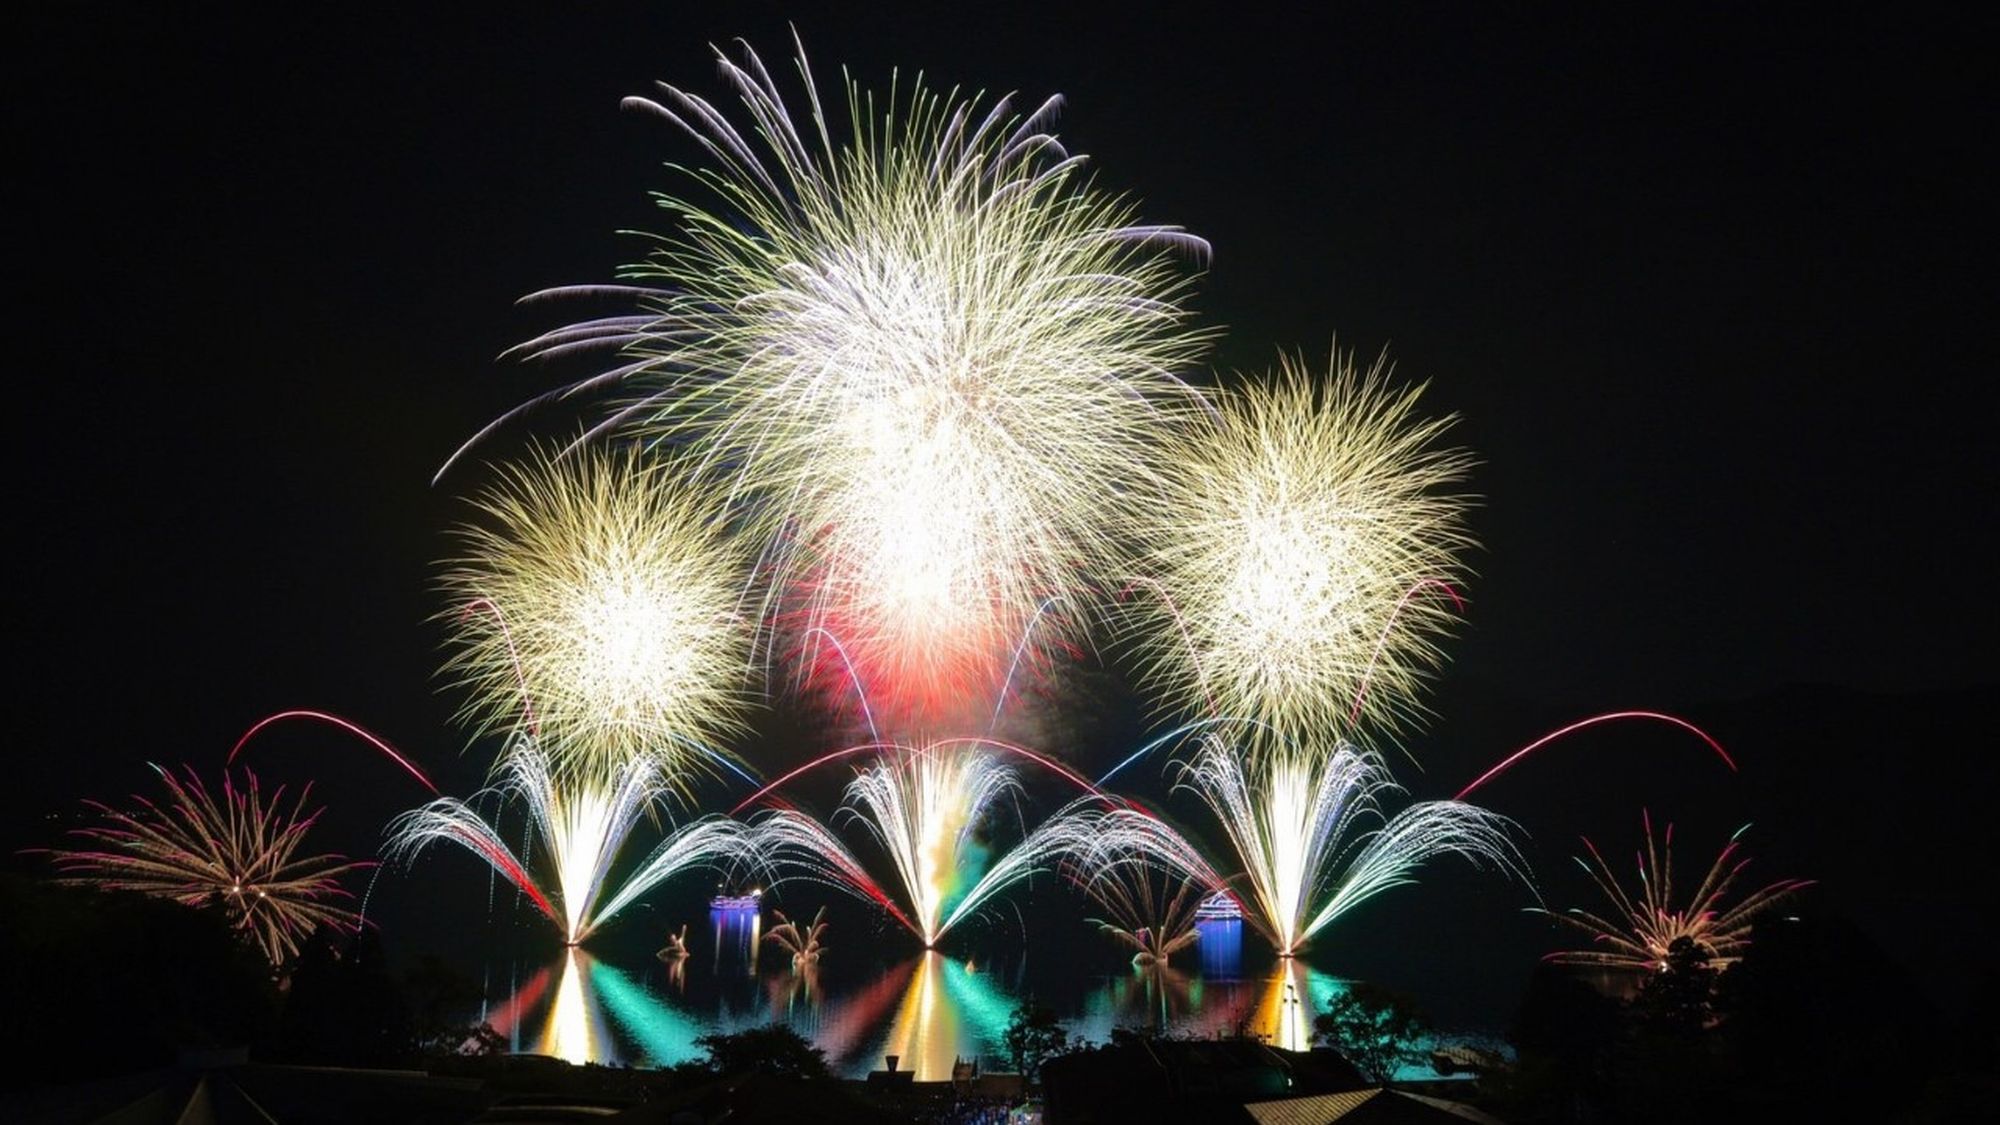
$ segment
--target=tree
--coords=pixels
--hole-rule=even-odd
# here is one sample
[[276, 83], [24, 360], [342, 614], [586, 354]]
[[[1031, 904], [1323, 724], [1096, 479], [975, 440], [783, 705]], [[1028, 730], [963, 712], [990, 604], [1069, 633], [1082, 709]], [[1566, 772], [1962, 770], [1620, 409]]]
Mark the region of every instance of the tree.
[[694, 1043], [708, 1051], [708, 1067], [720, 1075], [768, 1074], [805, 1079], [831, 1079], [823, 1050], [809, 1042], [787, 1025], [772, 1024], [764, 1027], [728, 1034], [716, 1033], [698, 1037]]
[[322, 926], [301, 947], [282, 1008], [274, 1046], [277, 1059], [308, 1064], [379, 1067], [407, 1065], [414, 1057], [415, 1026], [401, 983], [389, 971], [386, 955], [373, 930], [351, 936], [337, 934]]
[[1571, 968], [1544, 960], [1537, 963], [1507, 1036], [1517, 1052], [1517, 1063], [1494, 1085], [1504, 1085], [1504, 1095], [1521, 1118], [1582, 1120], [1609, 1100], [1610, 1059], [1622, 1029], [1623, 1005], [1574, 976]]
[[[1910, 976], [1874, 939], [1845, 918], [1812, 914], [1762, 919], [1743, 958], [1717, 979], [1714, 1004], [1721, 1025], [1715, 1031], [1733, 1067], [1790, 1104], [1823, 1116], [1887, 1116], [1908, 1109], [1926, 1074], [1949, 1073], [1954, 1064], [1964, 1074], [1989, 1072], [1994, 1037], [1988, 1019], [1995, 1006], [1982, 1000], [1977, 984], [1960, 994], [1969, 1021], [1954, 1028]], [[1989, 982], [1985, 1000], [2000, 999]], [[1954, 1050], [1969, 1052], [1956, 1061]], [[1976, 1092], [1977, 1082], [1961, 1086]]]
[[1668, 949], [1664, 968], [1648, 976], [1633, 1003], [1632, 1011], [1640, 1031], [1689, 1040], [1699, 1036], [1712, 1020], [1716, 973], [1705, 950], [1689, 937], [1675, 939]]
[[1314, 1040], [1332, 1047], [1366, 1078], [1379, 1083], [1388, 1081], [1399, 1067], [1423, 1059], [1422, 1041], [1429, 1032], [1428, 1022], [1410, 998], [1372, 983], [1355, 982], [1333, 1001], [1328, 1011], [1314, 1018]]
[[1068, 1033], [1054, 1011], [1036, 1002], [1033, 997], [1024, 997], [1011, 1014], [1004, 1038], [1004, 1044], [1015, 1070], [1029, 1083], [1038, 1080], [1042, 1063], [1050, 1056], [1064, 1050], [1068, 1045]]
[[222, 909], [194, 908], [142, 894], [50, 885], [11, 875], [0, 875], [0, 996], [5, 996], [11, 1018], [0, 1022], [0, 1057], [6, 1066], [8, 1091], [171, 1065], [180, 1048], [250, 1045], [268, 1030], [277, 999], [266, 960], [241, 938]]
[[421, 1056], [480, 1055], [505, 1054], [509, 1041], [485, 1023], [465, 1018], [485, 999], [482, 987], [435, 955], [423, 955], [403, 977], [404, 996], [413, 1022], [413, 1049]]

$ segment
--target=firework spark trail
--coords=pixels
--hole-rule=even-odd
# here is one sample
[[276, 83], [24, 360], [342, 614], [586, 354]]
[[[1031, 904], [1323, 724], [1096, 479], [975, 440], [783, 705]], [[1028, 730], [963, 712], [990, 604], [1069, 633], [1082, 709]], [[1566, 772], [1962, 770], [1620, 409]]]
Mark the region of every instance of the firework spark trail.
[[[901, 743], [875, 741], [829, 752], [796, 767], [747, 796], [730, 810], [730, 816], [739, 815], [747, 808], [765, 798], [798, 777], [834, 761], [864, 753], [909, 754], [921, 751]], [[1057, 774], [1087, 793], [1100, 796], [1099, 788], [1054, 759], [1021, 746], [992, 738], [981, 737], [940, 740], [927, 744], [932, 751], [955, 745], [994, 750], [1024, 759]]]
[[554, 874], [554, 895], [544, 888], [472, 802], [445, 797], [403, 815], [390, 825], [389, 856], [407, 861], [434, 842], [451, 841], [471, 851], [524, 893], [562, 932], [569, 945], [581, 942], [641, 895], [671, 876], [698, 866], [740, 863], [752, 858], [740, 827], [723, 818], [704, 818], [676, 828], [606, 899], [603, 892], [612, 866], [640, 817], [667, 797], [670, 791], [659, 759], [648, 756], [632, 757], [607, 776], [591, 779], [558, 774], [536, 740], [519, 735], [501, 763], [502, 780], [479, 795], [522, 802], [545, 845]]
[[1671, 855], [1672, 825], [1667, 826], [1664, 840], [1656, 842], [1649, 813], [1644, 816], [1644, 847], [1637, 857], [1638, 894], [1627, 893], [1591, 840], [1583, 839], [1592, 861], [1577, 860], [1612, 905], [1615, 913], [1611, 919], [1577, 908], [1560, 913], [1541, 908], [1534, 909], [1588, 934], [1602, 949], [1551, 953], [1544, 959], [1557, 963], [1637, 970], [1665, 970], [1672, 945], [1681, 938], [1693, 942], [1717, 969], [1736, 962], [1747, 947], [1755, 917], [1809, 885], [1811, 880], [1783, 879], [1758, 889], [1728, 906], [1724, 902], [1750, 859], [1738, 856], [1740, 840], [1748, 825], [1738, 829], [1718, 855], [1685, 905], [1676, 909]]
[[[1197, 942], [1196, 913], [1207, 896], [1224, 891], [1224, 883], [1185, 839], [1164, 824], [1134, 807], [1092, 808], [1079, 801], [1073, 809], [1052, 819], [1052, 846], [1062, 854], [1061, 871], [1112, 916], [1109, 920], [1093, 919], [1103, 931], [1134, 950], [1133, 964], [1165, 964], [1173, 954]], [[1180, 857], [1171, 864], [1161, 864], [1153, 853], [1160, 848], [1174, 849]], [[1120, 832], [1117, 821], [1151, 819], [1151, 824]], [[1135, 847], [1130, 835], [1135, 831], [1152, 833], [1150, 844]]]
[[[813, 627], [806, 632], [808, 641], [823, 640], [832, 646], [839, 659], [853, 692], [853, 696], [865, 720], [871, 741], [880, 743], [882, 736], [866, 693], [866, 687], [861, 681], [852, 659], [836, 635], [823, 627]], [[807, 659], [812, 660], [812, 655], [808, 652]]]
[[[610, 420], [691, 444], [706, 467], [728, 467], [732, 501], [745, 499], [765, 541], [782, 543], [773, 598], [803, 598], [797, 629], [830, 625], [846, 635], [871, 698], [914, 725], [939, 703], [990, 692], [1002, 677], [1011, 642], [1051, 596], [1082, 589], [1094, 565], [1119, 556], [1119, 510], [1150, 475], [1147, 457], [1163, 427], [1207, 404], [1175, 376], [1206, 344], [1178, 305], [1191, 280], [1176, 258], [1206, 256], [1206, 244], [1173, 227], [1136, 225], [1128, 204], [1097, 192], [1045, 127], [1058, 102], [1019, 116], [1005, 98], [988, 108], [918, 86], [880, 112], [872, 96], [850, 83], [846, 139], [838, 141], [801, 52], [798, 64], [810, 110], [803, 129], [761, 60], [746, 51], [742, 63], [717, 55], [752, 127], [744, 131], [700, 96], [663, 84], [660, 98], [626, 103], [670, 121], [706, 149], [708, 165], [689, 174], [712, 204], [663, 198], [679, 225], [629, 277], [658, 285], [579, 289], [637, 300], [647, 315], [603, 318], [555, 330], [517, 349], [528, 359], [611, 352], [615, 366], [579, 386], [635, 380], [644, 396]], [[1067, 617], [1048, 630], [1051, 645], [1081, 628]]]
[[1051, 607], [1062, 599], [1057, 595], [1044, 600], [1036, 609], [1015, 645], [1004, 676], [994, 695], [995, 702], [987, 722], [986, 736], [992, 737], [998, 728], [1002, 711], [1011, 696], [1011, 691], [1017, 674], [1021, 668], [1036, 626]]
[[522, 713], [522, 719], [528, 734], [540, 737], [540, 725], [534, 713], [532, 698], [518, 650], [509, 631], [505, 617], [499, 605], [490, 598], [482, 597], [468, 602], [461, 611], [465, 615], [483, 612], [492, 614], [495, 624], [505, 639], [510, 659], [513, 664]]
[[1464, 613], [1464, 602], [1458, 591], [1448, 583], [1434, 578], [1423, 578], [1404, 592], [1378, 637], [1375, 648], [1357, 686], [1354, 700], [1348, 716], [1351, 725], [1359, 722], [1365, 697], [1374, 669], [1393, 633], [1402, 610], [1412, 597], [1427, 589], [1440, 589], [1451, 599], [1456, 611], [1462, 617]]
[[241, 735], [225, 759], [225, 766], [233, 765], [235, 759], [249, 741], [267, 727], [280, 721], [301, 718], [327, 723], [356, 735], [389, 757], [434, 794], [439, 793], [438, 787], [413, 763], [384, 740], [349, 720], [321, 711], [305, 709], [295, 709], [275, 713], [258, 721]]
[[1449, 584], [1462, 570], [1457, 557], [1473, 545], [1463, 523], [1469, 500], [1451, 491], [1463, 478], [1470, 459], [1437, 444], [1452, 420], [1422, 420], [1414, 412], [1422, 387], [1392, 388], [1383, 362], [1361, 373], [1350, 356], [1336, 355], [1332, 373], [1322, 381], [1287, 359], [1273, 380], [1220, 400], [1220, 419], [1191, 427], [1159, 462], [1165, 481], [1143, 540], [1153, 545], [1140, 564], [1165, 602], [1135, 601], [1127, 614], [1149, 684], [1174, 710], [1257, 718], [1282, 731], [1392, 732], [1417, 713], [1416, 689], [1443, 658], [1434, 641], [1454, 620], [1446, 603], [1407, 596], [1428, 583]]
[[831, 887], [878, 906], [921, 940], [923, 931], [833, 832], [819, 821], [795, 809], [782, 806], [763, 813], [750, 829], [761, 859], [774, 870], [782, 873], [773, 885], [792, 879], [806, 879]]
[[1454, 800], [1463, 800], [1470, 794], [1535, 751], [1578, 731], [1610, 722], [1629, 720], [1647, 720], [1665, 723], [1693, 733], [1707, 744], [1732, 772], [1737, 771], [1736, 763], [1715, 738], [1688, 721], [1669, 714], [1641, 710], [1609, 712], [1571, 723], [1541, 737], [1509, 755], [1468, 784], [1455, 795]]
[[374, 866], [335, 855], [297, 855], [304, 838], [319, 814], [305, 812], [310, 786], [303, 787], [289, 812], [283, 808], [284, 786], [265, 797], [254, 774], [245, 771], [246, 785], [238, 788], [226, 772], [219, 800], [189, 767], [184, 780], [165, 770], [157, 770], [169, 796], [162, 804], [136, 795], [137, 809], [123, 812], [98, 802], [87, 802], [105, 821], [101, 825], [73, 830], [72, 835], [99, 847], [49, 849], [62, 883], [139, 892], [195, 906], [220, 900], [233, 924], [251, 938], [275, 969], [297, 955], [300, 941], [320, 925], [353, 932], [360, 928], [360, 916], [333, 903], [352, 897], [337, 881], [342, 875]]
[[444, 671], [469, 693], [460, 715], [477, 734], [520, 730], [527, 715], [545, 754], [560, 773], [609, 773], [637, 755], [658, 758], [678, 786], [688, 765], [707, 765], [704, 756], [685, 753], [739, 727], [749, 639], [736, 607], [743, 559], [717, 519], [673, 470], [647, 467], [635, 453], [583, 452], [558, 461], [545, 455], [501, 471], [501, 481], [475, 501], [487, 524], [461, 527], [462, 556], [443, 573], [453, 650]]
[[1282, 742], [1282, 736], [1271, 725], [1254, 720], [1225, 716], [1187, 722], [1151, 740], [1115, 765], [1097, 780], [1095, 785], [1100, 788], [1124, 768], [1162, 746], [1213, 727], [1241, 724], [1257, 728], [1271, 743]]
[[[1307, 747], [1245, 755], [1223, 740], [1210, 737], [1183, 763], [1176, 789], [1192, 791], [1206, 804], [1229, 840], [1247, 890], [1247, 917], [1284, 956], [1292, 956], [1317, 933], [1373, 896], [1412, 881], [1416, 868], [1440, 855], [1457, 855], [1480, 867], [1490, 866], [1528, 881], [1525, 863], [1508, 835], [1508, 820], [1472, 805], [1441, 801], [1418, 803], [1390, 816], [1382, 810], [1382, 797], [1400, 791], [1375, 752], [1342, 743], [1328, 750]], [[1131, 852], [1204, 885], [1218, 885], [1216, 871], [1189, 842], [1150, 815], [1112, 809], [1090, 827], [1100, 840], [1092, 846]]]

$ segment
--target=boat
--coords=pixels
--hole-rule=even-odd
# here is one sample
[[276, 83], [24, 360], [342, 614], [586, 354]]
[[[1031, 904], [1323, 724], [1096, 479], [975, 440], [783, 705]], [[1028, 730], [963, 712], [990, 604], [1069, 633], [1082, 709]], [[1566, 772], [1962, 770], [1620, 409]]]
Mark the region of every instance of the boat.
[[726, 891], [717, 894], [711, 898], [710, 905], [712, 910], [734, 911], [755, 910], [760, 909], [762, 888], [753, 888], [745, 893], [731, 894]]
[[1196, 909], [1194, 916], [1197, 921], [1213, 921], [1240, 920], [1243, 916], [1241, 907], [1237, 900], [1226, 891], [1218, 891], [1203, 900]]

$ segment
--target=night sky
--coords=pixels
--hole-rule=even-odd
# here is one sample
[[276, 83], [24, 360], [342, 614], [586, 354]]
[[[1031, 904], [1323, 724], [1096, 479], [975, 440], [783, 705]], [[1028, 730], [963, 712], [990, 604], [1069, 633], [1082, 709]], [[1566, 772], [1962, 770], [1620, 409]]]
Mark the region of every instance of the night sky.
[[[824, 83], [844, 64], [875, 87], [897, 66], [948, 86], [1068, 97], [1059, 133], [1150, 221], [1184, 224], [1216, 247], [1195, 307], [1222, 330], [1215, 370], [1262, 370], [1284, 351], [1389, 353], [1479, 458], [1476, 575], [1411, 789], [1437, 797], [1554, 723], [1612, 707], [1658, 707], [1727, 729], [1745, 773], [1733, 777], [1684, 740], [1600, 738], [1524, 770], [1490, 795], [1559, 857], [1580, 830], [1635, 840], [1640, 802], [1679, 798], [1768, 830], [1778, 874], [1821, 875], [1829, 898], [1912, 964], [1963, 955], [1993, 880], [1973, 867], [1994, 739], [1969, 719], [2000, 672], [1987, 579], [1993, 500], [1990, 107], [1978, 104], [1991, 32], [1902, 5], [1829, 5], [1812, 18], [1731, 12], [1508, 12], [1489, 5], [1395, 5], [1300, 18], [1226, 3], [1199, 20], [1164, 17], [1159, 5], [615, 4], [467, 6], [462, 15], [268, 5], [187, 15], [136, 5], [39, 5], [14, 32], [7, 177], [16, 438], [11, 449], [15, 778], [0, 797], [0, 848], [51, 843], [50, 813], [150, 786], [143, 760], [213, 767], [251, 722], [285, 707], [324, 707], [381, 732], [463, 794], [481, 775], [435, 688], [440, 604], [428, 586], [476, 473], [428, 482], [459, 442], [559, 374], [495, 363], [501, 350], [582, 310], [514, 306], [539, 287], [608, 280], [663, 220], [646, 193], [681, 185], [661, 164], [699, 155], [665, 124], [617, 107], [662, 78], [721, 98], [707, 44], [744, 36], [778, 68], [796, 23]], [[301, 728], [267, 735], [255, 764], [285, 781], [319, 778], [332, 832], [363, 840], [422, 795], [348, 740]], [[492, 457], [572, 423], [552, 414], [503, 432]], [[1421, 900], [1411, 909], [1450, 926], [1450, 904]], [[1109, 746], [1076, 752], [1100, 769], [1116, 758]]]

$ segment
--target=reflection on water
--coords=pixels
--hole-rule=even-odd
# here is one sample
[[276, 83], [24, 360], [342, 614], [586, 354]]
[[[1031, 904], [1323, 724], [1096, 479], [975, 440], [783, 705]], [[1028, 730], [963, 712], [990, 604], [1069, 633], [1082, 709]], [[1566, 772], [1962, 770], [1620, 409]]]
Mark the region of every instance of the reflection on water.
[[1198, 952], [1201, 974], [1210, 979], [1234, 980], [1240, 978], [1243, 949], [1243, 922], [1239, 919], [1198, 921], [1196, 927], [1199, 936], [1195, 948]]
[[595, 959], [580, 949], [570, 948], [560, 965], [560, 978], [547, 1022], [537, 1052], [577, 1063], [599, 1059], [609, 1044], [595, 988], [587, 992], [584, 983], [585, 970], [598, 967]]
[[761, 941], [761, 910], [755, 906], [747, 907], [711, 908], [710, 915], [714, 935], [715, 969], [720, 974], [726, 952], [733, 955], [734, 961], [744, 964], [753, 979], [756, 975]]
[[[524, 976], [509, 977], [512, 993], [485, 1014], [516, 1052], [544, 1053], [572, 1061], [662, 1067], [702, 1057], [696, 1038], [782, 1022], [822, 1047], [835, 1073], [856, 1077], [881, 1067], [887, 1054], [922, 1081], [947, 1079], [958, 1059], [979, 1059], [985, 1070], [1005, 1070], [1004, 1034], [1011, 1011], [1029, 988], [1020, 963], [998, 968], [932, 952], [888, 964], [866, 963], [860, 950], [796, 968], [781, 956], [758, 962], [762, 925], [754, 911], [716, 911], [712, 924], [714, 957], [641, 957], [622, 967], [575, 948]], [[1123, 965], [1107, 951], [1091, 951], [1089, 961], [1107, 963], [1105, 976], [1079, 977], [1061, 989], [1040, 988], [1038, 998], [1060, 1011], [1073, 1034], [1101, 1042], [1119, 1027], [1209, 1038], [1244, 1033], [1295, 1051], [1310, 1047], [1312, 1020], [1344, 989], [1341, 981], [1294, 958], [1244, 976], [1241, 922], [1205, 923], [1197, 967]]]
[[955, 1060], [983, 1055], [992, 1058], [1002, 1053], [1006, 1028], [1017, 998], [1004, 991], [970, 963], [961, 963], [933, 951], [917, 958], [880, 1054], [899, 1055], [899, 1068], [916, 1070], [917, 1080], [949, 1079]]

